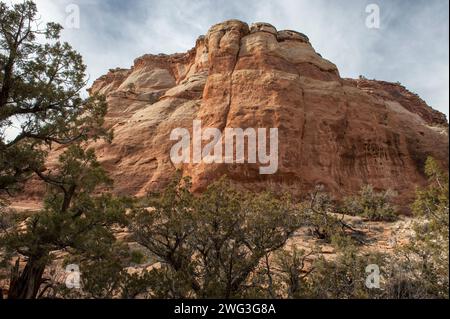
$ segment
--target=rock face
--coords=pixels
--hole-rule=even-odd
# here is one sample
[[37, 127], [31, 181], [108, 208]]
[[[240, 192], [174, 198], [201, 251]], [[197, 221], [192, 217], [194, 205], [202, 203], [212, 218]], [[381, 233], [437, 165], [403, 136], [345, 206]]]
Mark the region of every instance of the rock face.
[[[448, 167], [448, 124], [444, 115], [427, 106], [425, 102], [398, 84], [360, 79], [341, 79], [337, 67], [316, 53], [307, 36], [295, 31], [277, 31], [274, 26], [264, 23], [256, 23], [249, 27], [246, 23], [232, 20], [213, 26], [206, 35], [198, 39], [195, 48], [184, 54], [166, 55], [146, 55], [135, 60], [133, 68], [112, 70], [93, 84], [89, 92], [105, 94], [109, 103], [107, 125], [114, 129], [115, 138], [112, 144], [100, 143], [95, 144], [98, 157], [115, 179], [116, 192], [139, 196], [165, 185], [178, 169], [192, 178], [194, 188], [200, 190], [220, 176], [225, 175], [238, 182], [259, 189], [275, 184], [290, 185], [306, 193], [320, 183], [338, 198], [355, 192], [364, 184], [370, 184], [379, 189], [393, 189], [399, 194], [398, 202], [406, 206], [413, 196], [416, 187], [425, 183], [423, 168], [426, 157], [431, 155]], [[227, 128], [279, 128], [279, 164], [277, 174], [261, 176], [255, 164], [188, 164], [174, 165], [170, 158], [170, 150], [176, 142], [169, 139], [173, 128], [191, 128], [194, 119], [202, 121], [203, 127], [214, 127], [223, 131]]]

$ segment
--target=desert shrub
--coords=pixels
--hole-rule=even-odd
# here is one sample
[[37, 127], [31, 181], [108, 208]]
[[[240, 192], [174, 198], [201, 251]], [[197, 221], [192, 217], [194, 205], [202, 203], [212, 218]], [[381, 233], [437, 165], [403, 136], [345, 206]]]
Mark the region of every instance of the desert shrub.
[[386, 274], [385, 272], [386, 279], [384, 283], [382, 297], [388, 299], [429, 299], [446, 297], [442, 293], [444, 287], [434, 288], [432, 287], [437, 285], [439, 279], [436, 273], [430, 273], [431, 269], [427, 269], [427, 266], [422, 261], [416, 260], [411, 260], [410, 257], [414, 257], [410, 254], [406, 254], [403, 252], [393, 256], [392, 256], [385, 268]]
[[284, 249], [277, 252], [273, 268], [277, 272], [274, 276], [277, 286], [279, 298], [287, 298], [292, 299], [308, 297], [310, 287], [307, 278], [314, 269], [313, 269], [312, 265], [307, 266], [307, 260], [314, 252], [306, 253], [306, 250], [301, 250], [294, 248], [291, 250]]
[[390, 202], [393, 194], [392, 191], [376, 192], [371, 185], [366, 185], [360, 190], [358, 195], [346, 198], [341, 208], [340, 207], [341, 212], [350, 215], [363, 217], [371, 221], [395, 221], [397, 217], [394, 206]]
[[[336, 256], [325, 256], [320, 249], [314, 249], [308, 252], [294, 248], [281, 250], [277, 253], [270, 266], [274, 283], [272, 287], [276, 292], [275, 296], [279, 298], [322, 299], [379, 298], [383, 297], [383, 289], [370, 289], [365, 285], [369, 274], [365, 271], [368, 265], [377, 265], [382, 272], [387, 263], [387, 256], [375, 253], [371, 254], [362, 254], [357, 245], [350, 244], [336, 248]], [[266, 283], [264, 287], [271, 287]]]
[[361, 240], [356, 238], [363, 234], [352, 227], [344, 221], [344, 216], [340, 216], [336, 213], [338, 210], [334, 202], [328, 193], [324, 192], [322, 187], [318, 186], [310, 196], [310, 200], [303, 203], [303, 209], [305, 212], [306, 221], [312, 235], [326, 243], [331, 243], [335, 245], [342, 245], [348, 242], [360, 241]]
[[404, 248], [400, 257], [407, 260], [411, 265], [408, 270], [408, 274], [417, 282], [416, 286], [420, 286], [424, 292], [422, 296], [426, 297], [449, 298], [449, 195], [448, 172], [444, 171], [433, 158], [428, 158], [426, 162], [425, 171], [429, 179], [429, 186], [423, 189], [417, 191], [416, 199], [412, 207], [415, 216], [418, 220], [414, 226], [415, 235], [409, 244]]
[[333, 236], [337, 235], [343, 231], [338, 219], [333, 214], [335, 211], [335, 207], [329, 194], [323, 192], [321, 187], [317, 187], [314, 193], [311, 194], [310, 201], [303, 203], [306, 215], [311, 234], [317, 238], [325, 241], [326, 242], [331, 242]]
[[136, 241], [156, 255], [163, 265], [160, 270], [167, 285], [165, 290], [159, 285], [158, 292], [165, 291], [168, 298], [188, 297], [211, 298], [234, 298], [244, 296], [247, 292], [247, 283], [257, 270], [261, 260], [268, 254], [282, 247], [294, 232], [302, 223], [301, 210], [293, 204], [288, 197], [277, 199], [268, 193], [256, 194], [236, 190], [226, 179], [212, 184], [200, 197], [195, 197], [189, 192], [190, 183], [185, 180], [180, 187], [176, 181], [153, 201], [151, 210], [145, 208], [136, 210], [132, 228]]
[[316, 259], [312, 266], [314, 270], [310, 274], [307, 279], [309, 284], [307, 293], [309, 298], [330, 299], [345, 299], [378, 298], [382, 292], [378, 289], [369, 289], [366, 285], [366, 281], [368, 274], [366, 271], [366, 267], [373, 264], [379, 266], [381, 270], [385, 262], [384, 261], [384, 256], [380, 254], [371, 254], [367, 255], [363, 254], [354, 246], [350, 245], [340, 250], [335, 258], [330, 260], [322, 256]]

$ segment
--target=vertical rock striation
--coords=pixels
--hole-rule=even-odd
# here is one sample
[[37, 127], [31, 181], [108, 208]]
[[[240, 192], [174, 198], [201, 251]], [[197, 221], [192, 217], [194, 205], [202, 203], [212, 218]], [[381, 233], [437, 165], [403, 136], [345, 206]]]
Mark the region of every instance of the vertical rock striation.
[[[146, 55], [136, 60], [132, 68], [112, 70], [93, 84], [89, 92], [105, 94], [109, 103], [107, 125], [115, 129], [115, 139], [111, 145], [99, 142], [95, 146], [100, 159], [114, 177], [117, 192], [140, 196], [166, 184], [178, 168], [193, 178], [194, 188], [201, 190], [218, 177], [225, 174], [237, 182], [262, 190], [272, 183], [293, 185], [300, 191], [306, 192], [321, 183], [338, 198], [357, 191], [362, 184], [371, 184], [378, 189], [391, 188], [399, 193], [398, 202], [406, 206], [413, 196], [416, 187], [425, 183], [423, 165], [427, 156], [434, 156], [448, 168], [448, 124], [444, 115], [432, 109], [421, 99], [398, 84], [362, 79], [342, 79], [336, 66], [316, 53], [307, 36], [295, 31], [277, 31], [275, 27], [266, 23], [256, 23], [250, 26], [240, 21], [231, 20], [213, 26], [206, 35], [198, 39], [195, 48], [184, 54], [164, 55]], [[170, 150], [175, 142], [169, 139], [173, 128], [192, 128], [193, 119], [201, 120], [204, 127], [214, 127], [223, 131], [227, 128], [279, 128], [279, 171], [273, 175], [260, 175], [255, 164], [184, 164], [176, 166], [170, 161]]]

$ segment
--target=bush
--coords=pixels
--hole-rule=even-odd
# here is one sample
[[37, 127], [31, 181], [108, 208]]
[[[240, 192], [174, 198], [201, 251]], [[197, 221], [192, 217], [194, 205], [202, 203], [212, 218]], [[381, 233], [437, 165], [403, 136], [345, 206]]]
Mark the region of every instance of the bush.
[[350, 197], [346, 198], [340, 210], [342, 213], [354, 216], [360, 216], [371, 221], [385, 221], [389, 222], [394, 221], [398, 218], [396, 214], [394, 206], [390, 202], [393, 195], [392, 191], [376, 192], [371, 185], [367, 185], [362, 188], [357, 196]]
[[366, 287], [366, 279], [368, 275], [366, 272], [366, 266], [373, 264], [378, 265], [381, 269], [385, 263], [383, 254], [378, 254], [364, 255], [353, 246], [347, 246], [339, 251], [335, 259], [330, 260], [320, 256], [313, 264], [314, 269], [308, 278], [309, 287], [308, 298], [332, 299], [344, 299], [379, 298], [382, 292], [378, 289], [370, 289]]
[[[281, 248], [303, 222], [301, 210], [292, 203], [289, 197], [278, 199], [268, 193], [257, 194], [236, 190], [229, 182], [222, 180], [213, 184], [200, 196], [194, 197], [189, 190], [190, 184], [188, 180], [184, 180], [179, 187], [178, 181], [173, 182], [166, 191], [150, 200], [152, 209], [141, 208], [135, 210], [131, 229], [136, 241], [158, 257], [164, 266], [158, 271], [164, 280], [158, 284], [158, 292], [165, 291], [165, 298], [237, 298], [249, 295], [247, 284], [257, 270], [261, 260], [268, 254]], [[166, 287], [161, 287], [164, 282]]]
[[410, 244], [405, 247], [403, 252], [406, 257], [414, 266], [410, 272], [426, 293], [427, 296], [432, 296], [440, 298], [449, 298], [449, 187], [448, 172], [443, 171], [437, 162], [432, 158], [428, 158], [426, 163], [425, 172], [429, 179], [429, 187], [417, 191], [416, 200], [412, 206], [415, 217], [419, 220], [414, 225], [415, 235]]
[[330, 196], [326, 193], [322, 191], [322, 187], [317, 187], [314, 193], [311, 194], [311, 201], [303, 204], [307, 223], [313, 236], [327, 243], [339, 246], [348, 242], [352, 243], [364, 234], [355, 229], [348, 224], [344, 222], [343, 217], [340, 217], [336, 214], [337, 208]]

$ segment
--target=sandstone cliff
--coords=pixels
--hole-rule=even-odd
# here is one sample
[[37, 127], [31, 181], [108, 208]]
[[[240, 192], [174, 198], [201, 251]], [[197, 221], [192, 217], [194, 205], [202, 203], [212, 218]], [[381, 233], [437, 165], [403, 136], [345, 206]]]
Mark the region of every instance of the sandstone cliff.
[[[417, 186], [424, 184], [423, 165], [427, 156], [432, 155], [448, 167], [448, 125], [445, 116], [426, 105], [424, 101], [398, 84], [362, 79], [341, 79], [337, 66], [316, 53], [307, 36], [294, 31], [278, 31], [270, 24], [256, 23], [249, 27], [246, 23], [232, 20], [213, 26], [206, 35], [199, 38], [194, 48], [187, 53], [170, 55], [146, 55], [137, 59], [131, 69], [115, 69], [95, 82], [89, 92], [105, 94], [109, 103], [107, 125], [114, 128], [115, 138], [112, 144], [100, 143], [95, 144], [98, 157], [114, 178], [116, 192], [134, 195], [142, 195], [165, 184], [178, 168], [193, 179], [194, 187], [200, 190], [217, 177], [225, 174], [237, 182], [259, 189], [276, 184], [291, 185], [305, 193], [319, 183], [339, 198], [357, 191], [362, 184], [370, 184], [379, 189], [393, 189], [399, 194], [398, 203], [405, 205], [410, 201]], [[275, 127], [279, 129], [279, 171], [273, 175], [260, 175], [257, 166], [248, 164], [184, 164], [176, 166], [170, 161], [170, 150], [174, 143], [170, 138], [171, 129], [179, 127], [191, 128], [193, 119], [202, 120], [204, 126], [220, 128]]]

